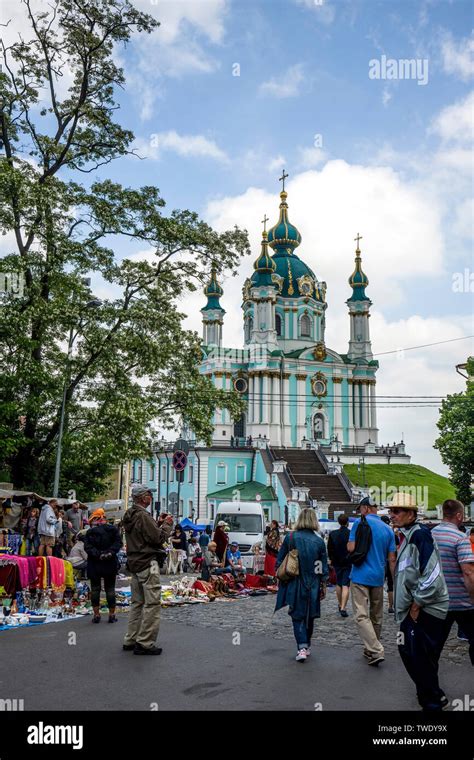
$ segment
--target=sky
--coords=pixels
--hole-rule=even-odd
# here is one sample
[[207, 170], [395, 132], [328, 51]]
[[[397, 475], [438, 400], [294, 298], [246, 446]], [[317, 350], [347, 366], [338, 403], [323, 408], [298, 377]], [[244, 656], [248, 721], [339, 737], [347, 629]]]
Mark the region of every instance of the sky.
[[[370, 326], [374, 354], [378, 355], [377, 394], [438, 397], [465, 389], [465, 381], [454, 368], [474, 351], [472, 340], [460, 340], [415, 350], [401, 350], [473, 335], [474, 260], [472, 242], [473, 115], [472, 62], [474, 49], [472, 4], [466, 0], [135, 0], [135, 5], [162, 23], [151, 35], [136, 35], [127, 48], [116, 52], [127, 80], [116, 118], [136, 135], [135, 147], [143, 160], [128, 156], [107, 167], [107, 176], [128, 186], [158, 185], [169, 208], [194, 209], [219, 231], [238, 225], [248, 230], [253, 256], [242, 261], [237, 278], [223, 277], [224, 346], [243, 345], [241, 288], [257, 257], [264, 213], [277, 222], [281, 171], [286, 168], [289, 215], [303, 237], [297, 253], [327, 285], [326, 342], [330, 348], [345, 354], [349, 338], [349, 319], [345, 302], [351, 292], [347, 281], [354, 268], [354, 237], [360, 232], [363, 267], [370, 281], [367, 293], [372, 301]], [[437, 435], [437, 408], [379, 408], [379, 442], [405, 441], [413, 462], [446, 474], [446, 469], [432, 445]], [[197, 292], [182, 302], [186, 326], [195, 329], [205, 298]], [[23, 23], [19, 3], [6, 0], [4, 8], [18, 30]], [[118, 245], [117, 256], [150, 257], [152, 252]], [[107, 295], [96, 282], [97, 295]]]

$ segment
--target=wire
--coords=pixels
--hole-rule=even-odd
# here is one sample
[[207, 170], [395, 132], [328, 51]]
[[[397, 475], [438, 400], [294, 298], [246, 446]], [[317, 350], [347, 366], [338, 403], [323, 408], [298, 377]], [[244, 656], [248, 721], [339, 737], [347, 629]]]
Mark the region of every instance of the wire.
[[474, 338], [474, 334], [470, 336], [465, 336], [457, 338], [426, 344], [404, 348], [397, 349], [389, 351], [372, 354], [375, 356], [385, 355], [393, 353], [397, 353], [405, 351], [413, 350], [421, 348], [429, 347], [454, 342], [467, 339]]

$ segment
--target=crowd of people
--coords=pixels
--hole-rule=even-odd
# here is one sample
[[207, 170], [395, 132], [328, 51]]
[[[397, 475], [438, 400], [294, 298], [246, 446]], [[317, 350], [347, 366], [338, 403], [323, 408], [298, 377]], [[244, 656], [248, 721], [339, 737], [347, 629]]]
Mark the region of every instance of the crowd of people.
[[280, 586], [276, 610], [288, 604], [298, 649], [296, 659], [302, 663], [310, 656], [314, 619], [320, 617], [320, 602], [326, 596], [326, 584], [329, 573], [327, 554], [335, 572], [340, 616], [348, 617], [347, 604], [351, 594], [354, 618], [363, 646], [363, 654], [369, 666], [379, 666], [385, 658], [381, 635], [384, 613], [384, 580], [389, 580], [389, 611], [400, 625], [397, 637], [399, 653], [408, 674], [415, 684], [418, 701], [424, 711], [439, 711], [448, 705], [448, 699], [439, 684], [438, 671], [439, 659], [454, 622], [459, 623], [460, 637], [468, 641], [471, 664], [474, 665], [474, 528], [468, 536], [463, 530], [464, 506], [457, 500], [444, 501], [442, 522], [431, 529], [418, 520], [418, 504], [408, 493], [397, 493], [389, 508], [390, 520], [381, 519], [377, 514], [377, 506], [367, 496], [359, 505], [360, 516], [348, 530], [346, 516], [339, 516], [340, 528], [329, 535], [327, 553], [323, 539], [318, 535], [317, 521], [313, 510], [301, 510], [294, 532], [285, 538], [277, 558], [277, 569], [293, 547], [297, 549], [299, 557], [299, 574]]
[[398, 650], [405, 669], [415, 685], [418, 702], [424, 711], [442, 710], [449, 702], [438, 681], [438, 662], [454, 622], [458, 625], [458, 638], [468, 641], [470, 661], [474, 666], [474, 527], [467, 536], [464, 524], [464, 506], [457, 500], [446, 500], [442, 506], [443, 520], [437, 525], [426, 525], [418, 519], [418, 505], [411, 495], [399, 492], [393, 497], [387, 515], [378, 516], [378, 506], [367, 496], [358, 504], [359, 517], [349, 525], [348, 515], [338, 515], [339, 529], [322, 533], [314, 508], [301, 509], [294, 529], [282, 528], [274, 519], [265, 530], [264, 546], [256, 545], [251, 566], [246, 568], [237, 542], [229, 540], [229, 526], [223, 521], [187, 535], [185, 530], [166, 512], [155, 519], [150, 510], [153, 497], [146, 485], [132, 486], [132, 506], [126, 512], [120, 529], [107, 521], [105, 511], [99, 507], [90, 516], [78, 501], [63, 510], [55, 499], [31, 505], [18, 522], [27, 556], [55, 556], [68, 559], [78, 573], [83, 572], [91, 584], [92, 623], [100, 623], [100, 590], [103, 582], [111, 624], [115, 622], [115, 588], [121, 553], [126, 542], [127, 569], [131, 577], [131, 607], [123, 649], [141, 655], [159, 655], [162, 650], [156, 644], [159, 630], [161, 598], [160, 570], [172, 550], [185, 556], [190, 570], [198, 571], [202, 580], [229, 573], [240, 581], [249, 570], [279, 580], [275, 611], [288, 607], [297, 647], [296, 661], [303, 663], [310, 657], [315, 621], [319, 617], [329, 578], [335, 584], [339, 616], [347, 619], [350, 598], [354, 620], [362, 645], [362, 653], [369, 667], [378, 667], [386, 658], [381, 636], [384, 617], [384, 584], [388, 592], [388, 612], [400, 626], [397, 636]]

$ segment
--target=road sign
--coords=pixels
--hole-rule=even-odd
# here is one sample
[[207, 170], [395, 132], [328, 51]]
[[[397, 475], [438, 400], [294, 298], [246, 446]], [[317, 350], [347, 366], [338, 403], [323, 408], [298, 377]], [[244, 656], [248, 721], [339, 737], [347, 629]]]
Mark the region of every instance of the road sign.
[[177, 515], [178, 509], [178, 496], [176, 492], [173, 492], [169, 494], [168, 499], [168, 508], [173, 515]]
[[187, 455], [189, 452], [189, 444], [185, 439], [181, 438], [174, 443], [173, 450], [175, 452], [180, 451], [184, 452]]
[[187, 462], [187, 455], [184, 451], [180, 450], [176, 450], [173, 455], [172, 461], [172, 465], [174, 469], [178, 472], [180, 472], [184, 470], [186, 466]]

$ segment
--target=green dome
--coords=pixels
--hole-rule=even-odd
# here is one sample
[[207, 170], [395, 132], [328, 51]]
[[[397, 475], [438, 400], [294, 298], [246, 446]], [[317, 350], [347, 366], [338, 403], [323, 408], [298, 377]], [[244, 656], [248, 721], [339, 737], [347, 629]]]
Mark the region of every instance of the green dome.
[[211, 270], [211, 279], [204, 289], [204, 294], [208, 300], [206, 305], [201, 311], [216, 309], [222, 309], [219, 300], [223, 294], [223, 290], [217, 281], [216, 268], [213, 266]]
[[365, 293], [365, 289], [368, 285], [369, 281], [365, 273], [363, 272], [361, 264], [361, 253], [359, 248], [357, 248], [355, 262], [356, 266], [354, 271], [348, 280], [349, 284], [353, 290], [353, 293], [349, 300], [351, 301], [364, 300], [370, 300]]
[[281, 201], [280, 206], [280, 215], [278, 223], [269, 230], [268, 235], [268, 242], [271, 248], [276, 251], [282, 249], [288, 250], [288, 252], [292, 252], [301, 242], [301, 236], [298, 230], [288, 219], [288, 205], [286, 201], [287, 197], [287, 193], [283, 190], [280, 194]]

